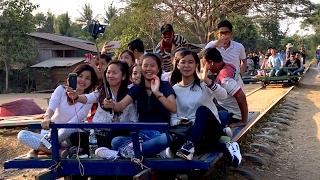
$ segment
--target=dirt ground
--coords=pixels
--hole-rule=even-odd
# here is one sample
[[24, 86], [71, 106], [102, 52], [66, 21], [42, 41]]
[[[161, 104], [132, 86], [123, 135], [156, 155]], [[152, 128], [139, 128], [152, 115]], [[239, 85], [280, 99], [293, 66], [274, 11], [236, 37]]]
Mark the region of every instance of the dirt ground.
[[[255, 174], [257, 174], [260, 179], [320, 179], [320, 152], [319, 154], [320, 146], [320, 90], [320, 77], [317, 76], [317, 71], [311, 68], [309, 72], [306, 76], [301, 84], [290, 93], [288, 98], [294, 99], [299, 104], [299, 108], [295, 115], [295, 119], [290, 126], [289, 130], [284, 132], [277, 144], [272, 144], [275, 154], [267, 165], [260, 168], [256, 168]], [[28, 149], [19, 144], [16, 140], [16, 134], [21, 129], [0, 129], [0, 164], [0, 179], [34, 179], [34, 175], [38, 172], [28, 171], [26, 176], [26, 171], [18, 171], [14, 170], [4, 171], [3, 166], [4, 161], [27, 152]], [[51, 94], [0, 94], [0, 104], [13, 100], [17, 98], [24, 97], [33, 98], [40, 107], [45, 108], [47, 107], [47, 100], [44, 98], [48, 98]], [[250, 85], [245, 85], [247, 93], [259, 87], [259, 84], [248, 84]]]
[[[274, 156], [269, 156], [265, 153], [258, 152], [257, 154], [266, 160], [266, 164], [261, 166], [250, 162], [251, 161], [245, 161], [240, 168], [251, 171], [255, 175], [256, 179], [267, 180], [273, 179], [274, 180], [288, 180], [295, 179], [320, 180], [320, 152], [319, 154], [320, 146], [320, 76], [317, 70], [311, 67], [309, 71], [298, 86], [286, 96], [286, 101], [294, 102], [298, 104], [298, 111], [294, 113], [287, 131], [281, 131], [279, 136], [274, 136], [278, 140], [273, 143], [269, 141], [265, 141], [271, 146], [271, 150], [274, 152]], [[227, 179], [246, 179], [238, 173], [229, 175]], [[242, 153], [253, 153], [252, 149], [244, 149]], [[262, 142], [255, 140], [251, 140], [251, 142]]]

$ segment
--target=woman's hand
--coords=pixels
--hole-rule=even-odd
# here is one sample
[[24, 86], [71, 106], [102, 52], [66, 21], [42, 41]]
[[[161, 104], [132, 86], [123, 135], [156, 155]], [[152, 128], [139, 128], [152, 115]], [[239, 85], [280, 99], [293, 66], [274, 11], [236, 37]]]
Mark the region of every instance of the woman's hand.
[[153, 94], [154, 92], [155, 96], [158, 92], [159, 94], [160, 81], [159, 77], [155, 75], [153, 75], [153, 77], [151, 81], [151, 90]]
[[101, 54], [106, 54], [112, 50], [112, 47], [115, 45], [111, 44], [109, 46], [108, 42], [105, 42], [105, 43], [102, 48], [101, 50]]
[[200, 65], [200, 73], [197, 68], [196, 71], [196, 72], [198, 76], [201, 81], [206, 81], [208, 79], [208, 75], [209, 67], [208, 63], [206, 63], [204, 59], [201, 59], [200, 63], [201, 67]]
[[112, 110], [114, 107], [114, 103], [112, 99], [109, 99], [109, 100], [105, 98], [103, 102], [103, 106], [104, 108], [109, 109], [111, 108]]
[[49, 129], [49, 126], [51, 122], [51, 119], [47, 117], [45, 117], [43, 121], [41, 123], [41, 127], [46, 130]]
[[74, 91], [71, 87], [67, 86], [65, 86], [67, 94], [68, 97], [73, 100], [77, 99], [79, 95], [78, 95], [76, 91]]

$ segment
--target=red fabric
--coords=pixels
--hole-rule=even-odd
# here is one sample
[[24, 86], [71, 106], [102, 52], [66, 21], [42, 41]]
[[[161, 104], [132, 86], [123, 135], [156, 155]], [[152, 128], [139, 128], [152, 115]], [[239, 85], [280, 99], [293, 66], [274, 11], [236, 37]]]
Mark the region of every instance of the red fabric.
[[87, 118], [87, 120], [90, 124], [91, 123], [94, 115], [95, 115], [98, 105], [98, 103], [94, 103], [91, 108], [91, 110]]
[[160, 45], [160, 51], [163, 52], [169, 52], [170, 53], [172, 49], [172, 42], [170, 42], [168, 43], [163, 40], [161, 40]]
[[17, 116], [28, 115], [41, 114], [45, 112], [45, 111], [40, 108], [33, 100], [34, 99], [19, 99], [14, 101], [0, 105], [0, 117], [11, 116]]

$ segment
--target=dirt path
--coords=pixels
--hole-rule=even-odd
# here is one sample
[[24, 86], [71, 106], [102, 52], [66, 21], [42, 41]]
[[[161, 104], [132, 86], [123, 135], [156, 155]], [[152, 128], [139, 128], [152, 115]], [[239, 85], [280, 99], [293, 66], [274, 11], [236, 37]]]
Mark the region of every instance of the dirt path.
[[[273, 143], [268, 143], [272, 148], [275, 154], [268, 159], [266, 164], [262, 166], [246, 162], [242, 163], [242, 168], [249, 170], [255, 174], [258, 179], [267, 180], [273, 179], [274, 180], [288, 180], [295, 179], [320, 180], [320, 108], [320, 78], [316, 69], [310, 68], [308, 72], [300, 84], [294, 90], [290, 92], [286, 99], [298, 104], [298, 111], [293, 116], [294, 118], [290, 121], [291, 123], [287, 131], [282, 131], [280, 136], [278, 138], [277, 142]], [[240, 175], [228, 175], [228, 179], [244, 179]], [[247, 152], [251, 150], [245, 149], [243, 153]], [[254, 139], [253, 142], [257, 142]]]

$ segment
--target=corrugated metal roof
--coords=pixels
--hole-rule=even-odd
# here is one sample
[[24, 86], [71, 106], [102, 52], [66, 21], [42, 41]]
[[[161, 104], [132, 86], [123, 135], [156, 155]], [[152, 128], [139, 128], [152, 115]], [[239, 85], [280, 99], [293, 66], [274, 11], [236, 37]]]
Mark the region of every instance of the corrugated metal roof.
[[46, 33], [34, 32], [29, 34], [30, 36], [56, 42], [73, 47], [93, 52], [97, 52], [95, 44], [92, 42], [76, 38], [64, 36], [54, 34]]
[[85, 59], [81, 57], [72, 57], [68, 58], [52, 58], [47, 60], [31, 66], [33, 68], [44, 68], [61, 67], [69, 67], [81, 62], [85, 61]]

